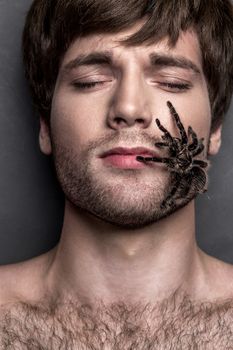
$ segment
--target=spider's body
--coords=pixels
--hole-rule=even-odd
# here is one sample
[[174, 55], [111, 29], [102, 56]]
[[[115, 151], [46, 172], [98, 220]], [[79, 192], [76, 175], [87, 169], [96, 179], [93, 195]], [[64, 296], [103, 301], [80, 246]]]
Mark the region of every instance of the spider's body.
[[180, 137], [172, 137], [168, 130], [160, 123], [159, 119], [156, 119], [157, 127], [163, 132], [162, 141], [154, 145], [160, 148], [168, 147], [169, 156], [164, 158], [152, 157], [143, 157], [139, 156], [136, 158], [140, 161], [151, 161], [164, 163], [171, 172], [173, 176], [174, 185], [170, 193], [162, 204], [162, 207], [169, 205], [170, 206], [174, 205], [174, 201], [188, 196], [191, 188], [197, 193], [201, 193], [205, 192], [207, 183], [207, 174], [204, 169], [208, 166], [208, 162], [198, 159], [193, 159], [204, 150], [203, 137], [202, 139], [198, 139], [196, 134], [190, 125], [187, 134], [178, 114], [172, 104], [168, 100], [167, 104], [178, 128], [179, 129]]

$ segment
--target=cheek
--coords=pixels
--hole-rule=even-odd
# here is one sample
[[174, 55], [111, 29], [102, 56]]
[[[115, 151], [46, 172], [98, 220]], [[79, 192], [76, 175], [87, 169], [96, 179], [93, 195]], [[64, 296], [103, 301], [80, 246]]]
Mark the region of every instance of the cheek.
[[203, 111], [203, 113], [200, 112], [198, 125], [197, 126], [197, 134], [199, 138], [204, 138], [206, 146], [207, 147], [208, 145], [210, 133], [211, 125], [211, 113], [209, 109], [207, 107], [207, 109]]
[[[54, 96], [52, 105], [51, 116], [51, 127], [52, 133], [58, 140], [66, 145], [72, 145], [76, 147], [84, 145], [89, 141], [96, 138], [100, 125], [101, 115], [101, 107], [97, 103], [98, 109], [95, 103], [90, 103], [90, 98], [79, 98], [74, 95], [61, 93]], [[103, 107], [102, 109], [102, 115], [103, 113]]]
[[196, 121], [191, 124], [191, 121], [190, 124], [197, 135], [198, 140], [199, 139], [204, 138], [203, 142], [205, 146], [204, 153], [205, 155], [208, 151], [209, 143], [210, 130], [211, 124], [211, 115], [210, 111], [208, 107], [203, 105], [202, 108], [197, 108], [192, 112], [194, 121]]
[[[198, 134], [198, 138], [203, 138], [206, 140], [208, 139], [211, 125], [211, 112], [209, 98], [208, 94], [207, 89], [202, 90], [200, 94], [199, 90], [190, 100], [183, 101], [183, 106], [180, 106], [180, 109], [183, 114], [180, 116], [184, 118], [185, 129], [187, 130], [189, 125], [192, 126], [193, 130]], [[183, 112], [182, 110], [183, 107]]]
[[191, 119], [190, 124], [201, 139], [202, 136], [203, 137], [206, 139], [209, 135], [211, 123], [211, 116], [210, 112], [207, 107], [206, 109], [198, 110], [192, 112], [192, 121]]

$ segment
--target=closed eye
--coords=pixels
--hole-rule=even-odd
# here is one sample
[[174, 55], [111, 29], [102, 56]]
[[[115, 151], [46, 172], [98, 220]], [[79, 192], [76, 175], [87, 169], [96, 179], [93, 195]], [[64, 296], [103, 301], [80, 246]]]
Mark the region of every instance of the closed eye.
[[171, 92], [178, 92], [176, 91], [180, 92], [188, 90], [191, 88], [191, 85], [187, 83], [179, 83], [163, 82], [158, 82], [158, 85], [165, 88], [165, 90], [174, 90]]
[[[163, 87], [167, 90], [185, 91], [191, 88], [191, 85], [187, 83], [178, 83], [162, 82], [158, 82], [159, 86]], [[97, 86], [98, 85], [102, 85], [107, 81], [96, 81], [94, 82], [74, 82], [73, 84], [75, 87], [76, 88], [81, 90], [93, 88]]]
[[95, 82], [75, 82], [72, 84], [76, 87], [75, 88], [82, 90], [83, 89], [88, 89], [98, 86], [96, 85], [101, 85], [105, 83], [105, 81], [97, 81]]

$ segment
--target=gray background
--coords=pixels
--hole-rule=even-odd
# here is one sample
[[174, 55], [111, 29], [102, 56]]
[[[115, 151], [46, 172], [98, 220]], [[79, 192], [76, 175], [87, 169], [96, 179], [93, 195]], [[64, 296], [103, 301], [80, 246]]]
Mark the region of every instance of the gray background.
[[[63, 220], [64, 199], [56, 180], [50, 160], [40, 152], [38, 142], [39, 122], [34, 114], [28, 89], [23, 73], [20, 47], [22, 30], [26, 13], [32, 1], [28, 0], [0, 0], [0, 151], [0, 265], [22, 261], [41, 254], [49, 250], [58, 242]], [[197, 198], [197, 238], [199, 246], [208, 253], [233, 264], [233, 234], [232, 230], [233, 216], [232, 208], [233, 204], [233, 142], [232, 138], [233, 126], [233, 105], [227, 116], [223, 132], [223, 143], [220, 153], [214, 158], [210, 173], [209, 192]]]

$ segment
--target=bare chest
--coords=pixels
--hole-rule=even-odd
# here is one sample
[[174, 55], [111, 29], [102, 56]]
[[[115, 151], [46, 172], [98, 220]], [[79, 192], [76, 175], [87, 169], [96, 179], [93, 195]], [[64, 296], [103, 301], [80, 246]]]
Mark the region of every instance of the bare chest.
[[231, 307], [216, 307], [204, 305], [195, 306], [191, 304], [181, 305], [174, 308], [166, 308], [161, 305], [153, 309], [129, 309], [123, 304], [114, 305], [110, 308], [100, 309], [95, 312], [88, 306], [68, 308], [59, 312], [49, 309], [43, 309], [26, 305], [21, 305], [2, 314], [0, 329], [0, 350], [70, 350], [178, 350], [228, 350], [233, 349], [233, 313]]

